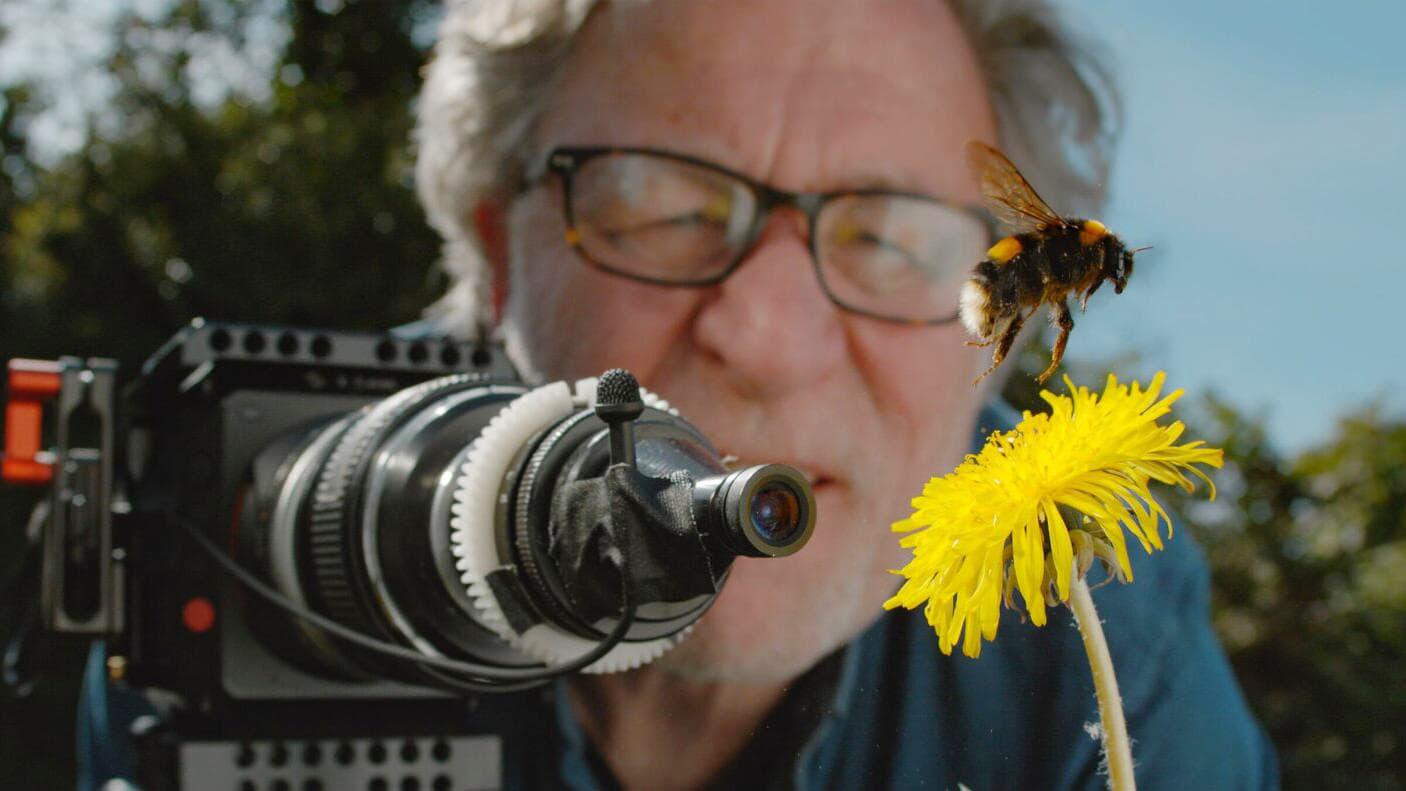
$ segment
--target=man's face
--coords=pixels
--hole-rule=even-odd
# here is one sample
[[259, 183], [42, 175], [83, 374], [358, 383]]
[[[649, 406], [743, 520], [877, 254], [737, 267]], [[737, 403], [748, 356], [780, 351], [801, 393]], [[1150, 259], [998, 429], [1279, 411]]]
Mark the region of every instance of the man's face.
[[[678, 672], [701, 678], [772, 681], [792, 678], [870, 623], [894, 585], [886, 570], [904, 562], [889, 523], [908, 514], [910, 500], [928, 477], [954, 464], [967, 449], [980, 394], [970, 383], [981, 365], [955, 322], [933, 327], [899, 326], [844, 312], [827, 300], [811, 267], [804, 217], [790, 209], [774, 212], [754, 251], [725, 283], [701, 289], [662, 288], [606, 274], [582, 263], [565, 243], [559, 184], [527, 192], [509, 207], [506, 334], [517, 357], [543, 376], [571, 379], [625, 366], [740, 463], [785, 462], [814, 475], [818, 520], [813, 540], [796, 556], [778, 560], [738, 559], [724, 591], [690, 638], [660, 661]], [[535, 141], [541, 153], [559, 145], [647, 146], [683, 152], [720, 164], [786, 190], [813, 192], [881, 185], [971, 203], [979, 197], [961, 158], [967, 139], [995, 140], [992, 113], [974, 57], [953, 13], [939, 0], [849, 2], [669, 0], [638, 7], [604, 8], [590, 19], [550, 99]]]

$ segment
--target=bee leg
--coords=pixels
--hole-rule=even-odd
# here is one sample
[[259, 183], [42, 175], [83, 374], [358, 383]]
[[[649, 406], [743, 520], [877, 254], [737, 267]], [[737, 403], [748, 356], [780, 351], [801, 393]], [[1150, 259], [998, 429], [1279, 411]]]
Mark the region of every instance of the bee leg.
[[1082, 295], [1080, 305], [1081, 313], [1085, 311], [1089, 299], [1098, 289], [1104, 281], [1101, 279], [1097, 281]]
[[973, 387], [978, 384], [998, 367], [1009, 352], [1027, 317], [1017, 313], [1001, 337], [997, 346], [993, 353], [992, 363], [989, 368], [973, 381]]
[[[1015, 329], [1017, 333], [1021, 324], [1038, 310], [1038, 304], [1029, 313], [1021, 317], [1019, 307], [1016, 303], [1016, 293], [1012, 290], [1002, 295], [1002, 299], [997, 306], [997, 311], [1002, 315], [1011, 312], [1015, 314]], [[1003, 333], [1000, 337], [994, 335], [979, 341], [967, 341], [963, 344], [969, 347], [984, 348], [992, 345], [1005, 337], [1007, 333]], [[999, 357], [1003, 357], [1005, 353], [1001, 353], [993, 367], [1000, 363]]]
[[1054, 309], [1056, 325], [1061, 329], [1052, 349], [1052, 358], [1049, 365], [1036, 379], [1037, 383], [1043, 384], [1056, 370], [1064, 353], [1069, 335], [1074, 326], [1074, 322], [1067, 303], [1062, 299]]

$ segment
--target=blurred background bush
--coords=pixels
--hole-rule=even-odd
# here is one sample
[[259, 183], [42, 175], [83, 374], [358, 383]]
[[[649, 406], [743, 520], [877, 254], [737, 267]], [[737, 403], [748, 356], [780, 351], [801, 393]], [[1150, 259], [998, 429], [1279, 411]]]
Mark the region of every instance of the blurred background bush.
[[[113, 356], [130, 372], [172, 332], [195, 316], [373, 330], [411, 320], [445, 285], [433, 266], [439, 246], [417, 206], [411, 185], [409, 112], [437, 13], [436, 3], [175, 1], [118, 4], [97, 26], [100, 44], [84, 48], [93, 20], [82, 19], [71, 49], [59, 53], [102, 78], [93, 86], [82, 73], [57, 89], [0, 59], [0, 195], [0, 357]], [[1370, 407], [1344, 414], [1333, 437], [1289, 457], [1278, 450], [1261, 422], [1226, 398], [1208, 396], [1190, 409], [1191, 432], [1228, 451], [1215, 503], [1167, 495], [1178, 518], [1204, 545], [1213, 570], [1213, 619], [1251, 703], [1280, 751], [1287, 787], [1401, 788], [1406, 776], [1406, 479], [1406, 424]], [[7, 788], [71, 788], [73, 730], [80, 646], [58, 646], [48, 676], [25, 699], [0, 699], [0, 759]], [[0, 489], [0, 635], [10, 632], [24, 523], [34, 494]], [[62, 3], [17, 1], [0, 9], [0, 50], [12, 55], [22, 43], [7, 37]], [[99, 96], [102, 112], [54, 117], [73, 103], [68, 90]], [[1017, 405], [1038, 404], [1029, 377], [1015, 376], [1008, 395]], [[1109, 367], [1075, 360], [1072, 370], [1079, 381], [1095, 383]], [[1028, 371], [1044, 367], [1044, 352], [1031, 348], [1021, 360]]]

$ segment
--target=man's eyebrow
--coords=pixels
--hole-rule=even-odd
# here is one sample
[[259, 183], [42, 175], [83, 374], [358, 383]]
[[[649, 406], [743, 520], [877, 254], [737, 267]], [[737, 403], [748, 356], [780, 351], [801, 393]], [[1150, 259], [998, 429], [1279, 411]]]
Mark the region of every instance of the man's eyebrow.
[[939, 190], [934, 190], [918, 184], [909, 179], [897, 178], [891, 175], [877, 172], [859, 173], [857, 176], [845, 179], [842, 184], [837, 182], [839, 188], [847, 190], [872, 190], [920, 194], [940, 198], [944, 198], [944, 193]]
[[888, 175], [879, 173], [860, 174], [857, 178], [848, 179], [846, 183], [849, 188], [860, 189], [869, 189], [899, 191], [917, 191], [911, 183], [905, 184]]

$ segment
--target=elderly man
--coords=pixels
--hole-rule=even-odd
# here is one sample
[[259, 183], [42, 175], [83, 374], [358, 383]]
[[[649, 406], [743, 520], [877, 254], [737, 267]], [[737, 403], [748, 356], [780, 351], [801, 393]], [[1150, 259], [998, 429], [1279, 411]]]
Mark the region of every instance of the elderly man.
[[[723, 594], [687, 640], [652, 666], [622, 675], [577, 679], [564, 687], [548, 777], [574, 787], [1099, 787], [1098, 743], [1085, 729], [1098, 718], [1082, 649], [1065, 613], [1043, 630], [1011, 622], [979, 660], [944, 656], [920, 615], [880, 613], [903, 558], [887, 528], [928, 476], [951, 467], [970, 447], [980, 408], [995, 393], [970, 384], [983, 363], [953, 320], [961, 281], [991, 239], [971, 207], [979, 196], [961, 156], [966, 140], [1002, 144], [1055, 205], [1072, 212], [1097, 205], [1109, 140], [1106, 83], [1041, 0], [707, 1], [451, 4], [419, 107], [419, 188], [459, 281], [440, 306], [440, 322], [465, 335], [494, 325], [522, 369], [540, 378], [573, 378], [624, 365], [740, 460], [787, 461], [812, 475], [820, 517], [811, 545], [785, 562], [738, 562]], [[1138, 563], [1137, 585], [1099, 590], [1145, 788], [1268, 787], [1276, 782], [1274, 755], [1251, 718], [1207, 622], [1205, 569], [1189, 539], [1180, 536], [1167, 553]]]

